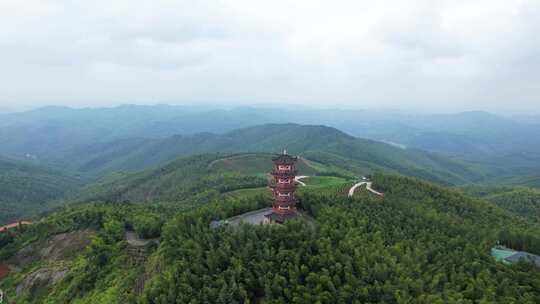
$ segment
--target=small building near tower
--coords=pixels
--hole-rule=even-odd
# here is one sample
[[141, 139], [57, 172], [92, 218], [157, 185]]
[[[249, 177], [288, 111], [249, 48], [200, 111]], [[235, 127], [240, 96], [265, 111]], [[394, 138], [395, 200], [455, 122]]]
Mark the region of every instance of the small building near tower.
[[267, 223], [283, 223], [290, 219], [298, 216], [296, 206], [297, 201], [295, 197], [295, 193], [297, 186], [295, 180], [297, 171], [295, 165], [296, 165], [297, 157], [290, 156], [284, 150], [283, 154], [276, 155], [272, 159], [274, 166], [271, 175], [273, 177], [269, 187], [273, 190], [272, 202], [272, 212], [266, 215], [265, 216]]

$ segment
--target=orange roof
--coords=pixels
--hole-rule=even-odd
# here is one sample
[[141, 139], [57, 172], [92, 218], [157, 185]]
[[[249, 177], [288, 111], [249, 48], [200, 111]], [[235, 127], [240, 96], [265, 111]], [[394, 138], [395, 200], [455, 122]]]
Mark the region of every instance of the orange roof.
[[298, 158], [295, 156], [291, 156], [287, 154], [281, 154], [277, 155], [276, 154], [273, 158], [272, 156], [272, 161], [277, 164], [294, 164], [297, 160]]
[[0, 227], [0, 232], [14, 228], [18, 227], [20, 225], [30, 225], [33, 223], [29, 221], [20, 221], [18, 222], [13, 223], [3, 226]]

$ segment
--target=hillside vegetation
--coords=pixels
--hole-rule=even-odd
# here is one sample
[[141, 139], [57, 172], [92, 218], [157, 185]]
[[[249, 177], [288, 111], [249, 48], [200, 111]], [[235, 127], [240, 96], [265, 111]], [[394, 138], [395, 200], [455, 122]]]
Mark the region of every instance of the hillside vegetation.
[[505, 187], [485, 186], [483, 187], [479, 186], [464, 187], [465, 191], [470, 194], [484, 199], [519, 216], [521, 216], [533, 222], [540, 223], [540, 191], [523, 187]]
[[[482, 202], [473, 200], [446, 189], [409, 179], [387, 176], [377, 176], [374, 181], [389, 195], [382, 200], [366, 196], [356, 199], [305, 194], [301, 199], [302, 205], [318, 220], [315, 228], [297, 221], [278, 227], [243, 226], [234, 230], [227, 229], [216, 231], [209, 229], [206, 224], [213, 211], [198, 213], [196, 217], [180, 216], [164, 229], [164, 241], [158, 253], [159, 265], [168, 265], [164, 275], [157, 275], [147, 288], [142, 303], [182, 303], [191, 301], [223, 303], [240, 302], [297, 303], [399, 303], [510, 302], [535, 303], [540, 297], [540, 273], [527, 267], [507, 267], [496, 263], [489, 255], [489, 250], [506, 226], [513, 226], [514, 232], [532, 236], [538, 227], [528, 232], [526, 224]], [[532, 248], [528, 250], [540, 250], [540, 246]], [[528, 285], [527, 292], [521, 288]], [[535, 238], [536, 246], [540, 240]]]
[[[358, 137], [394, 143], [403, 146], [441, 153], [446, 156], [455, 158], [480, 168], [494, 177], [534, 176], [540, 169], [540, 136], [540, 122], [537, 117], [519, 118], [508, 118], [484, 112], [469, 112], [450, 114], [423, 114], [394, 111], [283, 109], [236, 108], [227, 110], [204, 108], [160, 105], [150, 106], [125, 105], [112, 108], [76, 109], [61, 107], [48, 107], [21, 113], [0, 114], [0, 155], [9, 155], [19, 158], [29, 156], [42, 164], [57, 163], [91, 173], [109, 173], [113, 170], [142, 169], [134, 165], [130, 155], [140, 149], [143, 157], [148, 146], [160, 145], [161, 139], [177, 135], [188, 138], [202, 132], [221, 134], [237, 129], [261, 124], [294, 122], [300, 124], [321, 124], [333, 127]], [[159, 155], [156, 161], [171, 161], [180, 155], [176, 154], [172, 158]], [[147, 169], [146, 157], [137, 159]], [[207, 149], [188, 154], [215, 152]], [[252, 151], [248, 150], [234, 150], [229, 152]], [[92, 151], [92, 155], [87, 155], [85, 150]], [[157, 164], [154, 158], [149, 164]]]
[[[201, 196], [210, 196], [241, 189], [263, 187], [267, 186], [267, 173], [272, 169], [271, 154], [259, 153], [228, 154], [218, 153], [198, 155], [179, 159], [161, 167], [133, 174], [121, 174], [101, 180], [84, 188], [79, 196], [73, 198], [79, 201], [120, 201], [127, 200], [141, 202], [166, 201], [175, 201], [182, 200], [196, 193]], [[298, 165], [299, 175], [331, 175], [344, 177], [351, 180], [379, 171], [400, 172], [415, 175], [441, 183], [464, 181], [460, 176], [444, 170], [463, 169], [459, 166], [435, 157], [412, 153], [399, 155], [391, 146], [373, 142], [356, 144], [357, 139], [345, 136], [345, 144], [332, 146], [328, 149], [344, 156], [327, 152], [303, 152]], [[413, 166], [424, 162], [433, 168], [428, 170]], [[292, 152], [310, 147], [291, 146]], [[397, 163], [401, 156], [403, 165]], [[245, 131], [254, 132], [253, 127]], [[436, 171], [433, 167], [438, 167], [441, 171]], [[384, 149], [377, 149], [380, 144]], [[310, 131], [314, 129], [301, 127]], [[314, 145], [314, 149], [322, 146]], [[261, 128], [269, 132], [268, 128]], [[464, 170], [461, 174], [468, 174]], [[249, 140], [248, 136], [242, 137]]]
[[500, 180], [496, 183], [499, 184], [505, 184], [515, 186], [521, 186], [533, 188], [540, 189], [540, 176], [526, 176], [524, 177], [515, 177], [504, 180]]
[[35, 214], [48, 208], [47, 202], [63, 196], [70, 191], [74, 191], [82, 182], [78, 179], [74, 178], [64, 173], [23, 162], [4, 158], [0, 158], [0, 225], [8, 222], [22, 219], [27, 216]]
[[[196, 195], [201, 200], [207, 199], [238, 190], [242, 190], [265, 187], [268, 185], [268, 172], [272, 169], [271, 154], [261, 153], [226, 154], [218, 153], [197, 155], [177, 160], [159, 168], [129, 175], [120, 175], [111, 179], [107, 178], [102, 181], [86, 187], [74, 198], [80, 201], [113, 201], [120, 202], [126, 200], [138, 202], [181, 201]], [[330, 173], [332, 168], [316, 162], [299, 159], [298, 168], [300, 173], [312, 175]]]
[[86, 148], [80, 148], [73, 152], [66, 153], [62, 160], [73, 165], [73, 170], [79, 170], [89, 174], [102, 174], [114, 171], [135, 171], [154, 166], [162, 165], [179, 157], [202, 153], [271, 152], [280, 154], [285, 147], [289, 153], [300, 155], [324, 163], [353, 172], [357, 175], [382, 170], [392, 171], [419, 177], [440, 183], [459, 184], [485, 179], [483, 171], [475, 167], [434, 154], [412, 149], [402, 149], [383, 143], [353, 137], [333, 128], [321, 126], [305, 126], [293, 124], [283, 124], [281, 125], [264, 125], [237, 130], [221, 135], [207, 133], [188, 136], [176, 136], [159, 140], [129, 141], [119, 141]]
[[[489, 250], [497, 241], [518, 246], [531, 252], [540, 253], [540, 228], [486, 202], [468, 197], [457, 191], [409, 178], [387, 175], [377, 175], [373, 177], [377, 188], [386, 193], [384, 199], [363, 192], [351, 199], [332, 191], [300, 194], [300, 206], [316, 219], [314, 226], [292, 220], [285, 225], [225, 227], [212, 230], [209, 225], [212, 220], [225, 218], [270, 205], [265, 198], [241, 199], [219, 197], [205, 202], [197, 208], [181, 209], [178, 204], [137, 205], [128, 203], [112, 204], [88, 204], [67, 209], [51, 215], [36, 225], [5, 240], [0, 253], [0, 262], [8, 260], [25, 244], [32, 240], [45, 238], [60, 232], [90, 228], [98, 232], [92, 243], [73, 260], [64, 261], [62, 266], [70, 269], [62, 280], [17, 295], [15, 291], [28, 275], [45, 268], [58, 267], [43, 261], [24, 268], [14, 276], [0, 282], [0, 287], [18, 303], [315, 303], [538, 303], [540, 299], [540, 271], [528, 264], [509, 266], [496, 262], [489, 254]], [[125, 229], [154, 224], [161, 241], [158, 247], [150, 248], [150, 257], [141, 265], [131, 264], [122, 235]], [[135, 294], [135, 286], [145, 277], [142, 294]]]
[[[306, 126], [294, 124], [274, 124], [245, 128], [221, 134], [206, 133], [193, 135], [178, 135], [165, 138], [143, 139], [123, 139], [110, 142], [102, 142], [65, 150], [55, 156], [53, 163], [94, 181], [86, 186], [80, 195], [71, 195], [68, 201], [88, 201], [97, 200], [118, 201], [127, 200], [144, 202], [159, 201], [175, 201], [185, 199], [195, 192], [202, 196], [213, 195], [235, 190], [265, 185], [265, 175], [271, 168], [269, 151], [280, 153], [285, 147], [289, 153], [301, 156], [300, 175], [313, 175], [319, 172], [354, 179], [377, 172], [391, 172], [420, 178], [441, 184], [458, 185], [489, 180], [491, 176], [490, 171], [436, 154], [414, 149], [404, 149], [371, 140], [355, 138], [336, 129], [323, 126]], [[1, 203], [11, 218], [30, 215], [49, 208], [45, 203], [62, 197], [63, 194], [39, 195], [43, 208], [30, 208], [21, 213], [15, 214], [10, 210], [25, 210], [12, 204], [23, 204], [25, 197]], [[217, 153], [224, 155], [214, 157], [188, 160], [181, 158], [200, 153]], [[253, 156], [236, 159], [228, 157], [232, 154], [246, 151], [250, 152]], [[66, 190], [72, 189], [61, 182], [57, 183], [51, 178], [51, 186]], [[12, 189], [21, 192], [30, 189], [18, 186]]]
[[[88, 146], [65, 150], [55, 156], [54, 164], [81, 175], [96, 183], [87, 184], [81, 195], [71, 195], [69, 201], [109, 200], [113, 201], [130, 200], [138, 201], [177, 200], [190, 196], [194, 191], [202, 195], [203, 190], [224, 183], [228, 185], [218, 189], [217, 193], [264, 185], [265, 175], [271, 167], [269, 152], [281, 153], [285, 147], [292, 154], [300, 155], [302, 160], [299, 164], [300, 174], [307, 175], [324, 172], [353, 179], [381, 171], [394, 172], [418, 177], [443, 184], [461, 184], [484, 179], [483, 171], [437, 155], [414, 149], [402, 149], [374, 141], [355, 138], [335, 129], [322, 126], [305, 126], [293, 124], [281, 124], [252, 127], [233, 131], [221, 135], [208, 133], [186, 136], [179, 135], [160, 139], [124, 139], [107, 143], [98, 143]], [[181, 158], [200, 153], [217, 153], [224, 154], [208, 161], [217, 161], [203, 164], [195, 157], [192, 163]], [[227, 158], [229, 154], [250, 151], [252, 156], [238, 160]], [[41, 204], [62, 197], [56, 194], [51, 196], [39, 195]], [[52, 186], [67, 190], [72, 188], [51, 178]], [[10, 204], [21, 204], [20, 199], [3, 203], [6, 209], [15, 209]], [[32, 208], [16, 216], [28, 216], [41, 209]], [[23, 187], [12, 187], [18, 191], [28, 191]], [[215, 189], [203, 195], [215, 195]]]

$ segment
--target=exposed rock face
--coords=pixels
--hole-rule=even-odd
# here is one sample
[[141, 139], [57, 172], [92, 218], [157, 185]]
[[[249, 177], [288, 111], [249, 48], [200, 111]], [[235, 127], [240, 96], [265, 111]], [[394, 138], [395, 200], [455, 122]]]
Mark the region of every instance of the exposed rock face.
[[17, 297], [21, 296], [28, 293], [32, 296], [39, 294], [39, 292], [58, 282], [64, 278], [68, 272], [68, 269], [63, 268], [61, 269], [41, 269], [34, 272], [26, 276], [24, 280], [18, 285], [16, 289], [16, 293]]
[[70, 259], [81, 252], [84, 248], [90, 244], [93, 232], [89, 230], [80, 230], [56, 235], [44, 240], [37, 241], [23, 248], [13, 257], [9, 261], [10, 264], [22, 268], [36, 261], [45, 261], [52, 262]]
[[[18, 271], [35, 262], [47, 262], [46, 264], [62, 261], [70, 260], [83, 251], [90, 243], [94, 232], [87, 230], [79, 230], [52, 236], [44, 240], [40, 240], [32, 243], [19, 250], [8, 262], [12, 271]], [[16, 288], [15, 292], [17, 297], [25, 295], [32, 297], [39, 296], [40, 293], [63, 279], [70, 270], [64, 266], [46, 266], [26, 275], [23, 280]]]

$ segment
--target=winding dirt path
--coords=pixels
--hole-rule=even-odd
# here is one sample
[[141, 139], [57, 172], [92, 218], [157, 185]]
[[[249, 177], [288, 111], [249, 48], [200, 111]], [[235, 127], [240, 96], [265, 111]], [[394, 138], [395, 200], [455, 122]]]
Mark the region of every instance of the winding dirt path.
[[136, 247], [143, 247], [150, 243], [151, 242], [159, 242], [159, 238], [147, 239], [143, 239], [139, 238], [135, 232], [131, 231], [126, 231], [125, 236], [125, 238], [129, 245]]
[[384, 196], [384, 194], [377, 191], [372, 188], [372, 182], [364, 181], [356, 184], [351, 187], [348, 194], [348, 197], [352, 197], [353, 196], [356, 189], [364, 185], [366, 185], [366, 189], [371, 192], [379, 196]]
[[302, 186], [306, 186], [306, 184], [305, 183], [301, 181], [301, 179], [308, 178], [308, 176], [296, 176], [294, 180], [300, 184]]

